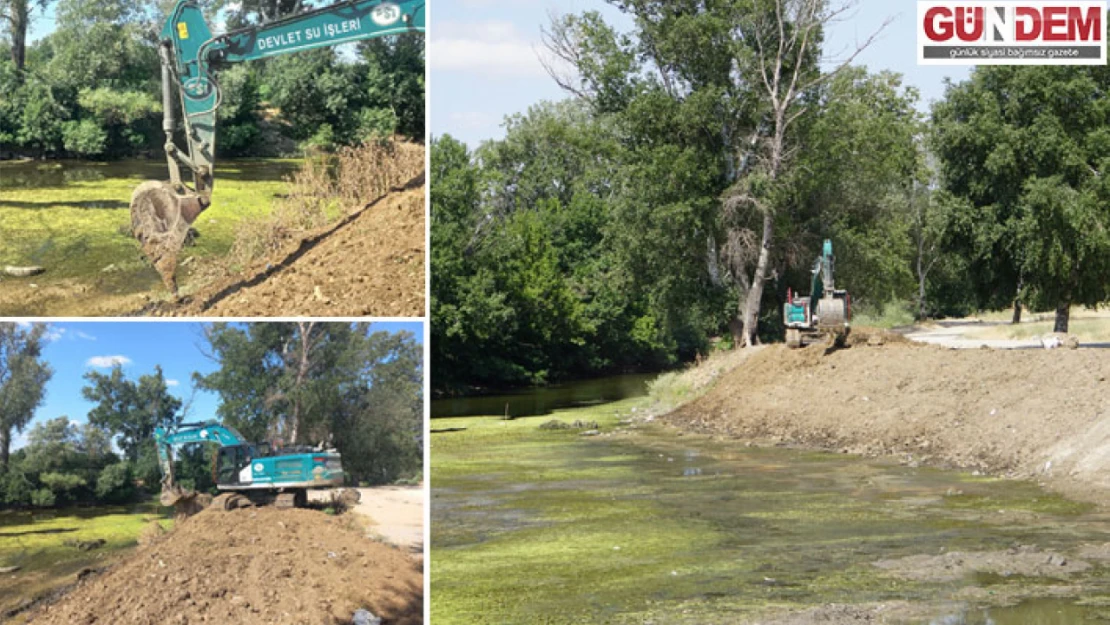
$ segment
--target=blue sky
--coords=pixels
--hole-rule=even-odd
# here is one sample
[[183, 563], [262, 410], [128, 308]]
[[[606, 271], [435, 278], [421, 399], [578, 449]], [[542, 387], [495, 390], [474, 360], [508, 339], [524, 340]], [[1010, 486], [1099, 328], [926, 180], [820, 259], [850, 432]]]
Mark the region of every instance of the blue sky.
[[[90, 370], [108, 372], [116, 361], [123, 364], [125, 373], [132, 379], [153, 372], [156, 365], [161, 365], [172, 393], [187, 403], [192, 395], [193, 403], [188, 418], [199, 420], [215, 417], [219, 396], [208, 392], [193, 393], [192, 373], [209, 373], [218, 367], [204, 355], [203, 323], [166, 321], [156, 322], [79, 322], [50, 324], [49, 342], [42, 355], [55, 371], [47, 385], [45, 401], [36, 412], [33, 420], [22, 433], [15, 436], [13, 450], [25, 445], [27, 433], [34, 423], [68, 415], [73, 421], [84, 423], [93, 404], [81, 398], [81, 390], [85, 384], [83, 377]], [[423, 344], [423, 324], [419, 322], [373, 323], [373, 330], [392, 332], [407, 331], [413, 333], [418, 343]]]
[[[630, 31], [631, 20], [600, 0], [517, 0], [513, 2], [490, 0], [430, 0], [433, 8], [428, 58], [431, 85], [430, 114], [431, 132], [435, 135], [449, 133], [474, 147], [482, 140], [504, 136], [500, 124], [506, 115], [523, 111], [537, 101], [562, 99], [564, 95], [547, 75], [537, 56], [542, 47], [539, 30], [548, 23], [550, 13], [575, 13], [598, 9], [619, 30]], [[895, 19], [884, 31], [882, 37], [856, 60], [873, 71], [887, 69], [901, 73], [922, 92], [921, 110], [927, 110], [929, 101], [943, 97], [943, 80], [946, 75], [958, 81], [968, 77], [967, 67], [918, 67], [916, 59], [916, 2], [907, 1], [861, 0], [849, 18], [832, 27], [825, 52], [832, 60], [854, 49], [857, 41], [863, 41], [889, 17]]]

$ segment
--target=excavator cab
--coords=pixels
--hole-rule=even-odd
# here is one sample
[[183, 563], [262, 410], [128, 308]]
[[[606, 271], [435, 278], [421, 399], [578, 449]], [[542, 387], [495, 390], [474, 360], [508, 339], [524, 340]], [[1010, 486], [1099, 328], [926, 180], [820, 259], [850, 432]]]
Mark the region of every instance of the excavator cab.
[[[218, 450], [217, 462], [216, 483], [221, 486], [238, 485], [249, 481], [249, 469], [253, 456], [251, 446], [241, 446], [223, 447]], [[244, 480], [242, 474], [244, 469], [248, 469], [248, 479]]]

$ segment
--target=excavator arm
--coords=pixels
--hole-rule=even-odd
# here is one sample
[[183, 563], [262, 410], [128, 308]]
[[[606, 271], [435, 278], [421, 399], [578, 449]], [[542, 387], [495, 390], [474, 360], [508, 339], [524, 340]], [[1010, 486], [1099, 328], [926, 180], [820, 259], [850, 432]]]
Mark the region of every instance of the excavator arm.
[[[195, 0], [179, 0], [161, 32], [161, 52], [165, 145], [170, 182], [145, 182], [134, 192], [131, 205], [132, 230], [168, 286], [174, 292], [177, 257], [192, 224], [211, 204], [215, 179], [217, 111], [223, 101], [216, 70], [227, 65], [391, 35], [425, 32], [425, 0], [351, 0], [270, 23], [214, 36]], [[180, 108], [188, 150], [181, 150], [173, 139], [179, 123], [175, 113]], [[188, 171], [192, 186], [184, 182], [182, 168]]]

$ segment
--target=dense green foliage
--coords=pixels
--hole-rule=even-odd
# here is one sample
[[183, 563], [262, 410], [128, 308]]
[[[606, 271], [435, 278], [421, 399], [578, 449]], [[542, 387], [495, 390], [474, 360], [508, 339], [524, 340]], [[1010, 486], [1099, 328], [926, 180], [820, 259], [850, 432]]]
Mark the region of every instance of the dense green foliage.
[[[267, 323], [242, 326], [219, 324], [208, 327], [208, 353], [220, 364], [216, 372], [195, 376], [198, 387], [218, 393], [221, 402], [216, 415], [190, 416], [188, 405], [171, 394], [160, 367], [132, 379], [118, 366], [108, 373], [90, 372], [85, 376], [84, 397], [94, 404], [85, 423], [80, 425], [64, 416], [37, 423], [28, 432], [27, 445], [12, 453], [8, 468], [0, 470], [0, 507], [46, 507], [88, 503], [111, 504], [130, 502], [140, 495], [159, 491], [161, 476], [153, 435], [154, 427], [173, 428], [183, 422], [218, 418], [255, 442], [280, 441], [287, 445], [333, 444], [343, 455], [343, 464], [351, 483], [383, 484], [420, 476], [423, 466], [423, 349], [409, 333], [372, 332], [368, 324], [318, 323]], [[212, 492], [215, 446], [196, 444], [177, 449], [175, 476], [184, 487]], [[0, 397], [8, 398], [13, 409], [30, 405], [2, 384], [10, 377], [0, 365]], [[0, 334], [16, 328], [24, 341], [42, 333], [45, 326], [25, 331], [12, 324], [0, 324]], [[14, 379], [30, 380], [25, 372]], [[28, 371], [28, 362], [15, 365]]]
[[[850, 290], [854, 312], [892, 319], [956, 314], [1009, 307], [1017, 296], [1039, 310], [1105, 303], [1110, 296], [1110, 243], [1106, 180], [1106, 68], [978, 68], [966, 84], [952, 86], [929, 120], [918, 112], [918, 95], [895, 74], [851, 66], [817, 70], [818, 47], [782, 48], [787, 77], [797, 64], [800, 90], [786, 107], [764, 82], [775, 2], [672, 2], [611, 0], [634, 18], [632, 33], [618, 33], [594, 13], [556, 18], [546, 33], [549, 50], [576, 71], [552, 76], [573, 98], [562, 103], [540, 103], [507, 120], [505, 137], [471, 149], [446, 134], [432, 144], [432, 386], [441, 393], [548, 382], [627, 370], [659, 370], [717, 346], [739, 345], [745, 336], [745, 307], [756, 301], [759, 338], [771, 340], [782, 337], [781, 309], [788, 289], [808, 294], [812, 264], [824, 239], [834, 240], [838, 287]], [[808, 0], [791, 6], [827, 11], [830, 3]], [[763, 34], [763, 47], [741, 36], [745, 30]], [[765, 288], [756, 289], [763, 257], [767, 260]]]
[[1072, 304], [1096, 305], [1110, 300], [1110, 214], [1110, 186], [1103, 174], [1110, 165], [1110, 72], [1104, 67], [987, 67], [978, 69], [969, 81], [949, 87], [946, 99], [935, 108], [935, 151], [941, 163], [946, 188], [965, 208], [954, 215], [950, 243], [969, 260], [970, 278], [980, 306], [1004, 306], [1016, 298], [1040, 309], [1057, 309], [1056, 331], [1067, 332], [1068, 310]]
[[[170, 0], [50, 0], [36, 4], [55, 4], [57, 28], [53, 33], [26, 47], [26, 66], [19, 68], [14, 59], [19, 37], [13, 24], [0, 19], [0, 129], [0, 154], [46, 157], [116, 158], [161, 153], [164, 137], [161, 130], [162, 102], [157, 41], [166, 14], [173, 4]], [[219, 152], [229, 156], [275, 156], [297, 151], [298, 146], [329, 149], [395, 133], [420, 140], [424, 134], [424, 42], [421, 36], [407, 35], [364, 42], [342, 54], [333, 48], [306, 52], [225, 68], [219, 76], [225, 99], [219, 115]], [[225, 17], [229, 26], [251, 26], [266, 18], [285, 17], [328, 2], [232, 3], [210, 0], [202, 3], [212, 24]], [[14, 0], [0, 0], [1, 17]], [[28, 11], [28, 20], [33, 20], [40, 12]]]
[[243, 328], [216, 323], [208, 333], [212, 356], [222, 365], [216, 373], [195, 377], [199, 388], [218, 392], [221, 401], [217, 416], [252, 441], [280, 440], [287, 444], [333, 443], [343, 456], [344, 469], [356, 480], [382, 484], [421, 473], [422, 467], [423, 380], [422, 349], [408, 333], [371, 332], [369, 324], [305, 323], [253, 324]]

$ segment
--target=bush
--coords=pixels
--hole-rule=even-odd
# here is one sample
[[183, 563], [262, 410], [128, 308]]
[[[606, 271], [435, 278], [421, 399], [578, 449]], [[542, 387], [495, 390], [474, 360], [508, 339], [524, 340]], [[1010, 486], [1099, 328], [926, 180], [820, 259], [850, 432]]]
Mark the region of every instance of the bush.
[[0, 476], [0, 495], [4, 504], [13, 507], [22, 507], [31, 503], [34, 486], [22, 471], [13, 467], [5, 474]]
[[86, 119], [79, 122], [71, 121], [64, 123], [62, 132], [64, 146], [67, 151], [76, 155], [86, 157], [93, 157], [102, 155], [106, 150], [108, 139], [108, 133], [91, 119]]
[[95, 491], [98, 499], [111, 503], [121, 503], [127, 501], [133, 497], [135, 489], [134, 488], [132, 472], [130, 464], [125, 461], [105, 467], [98, 477]]
[[31, 504], [36, 507], [43, 508], [54, 507], [56, 500], [55, 494], [49, 488], [43, 488], [34, 491], [31, 495]]

